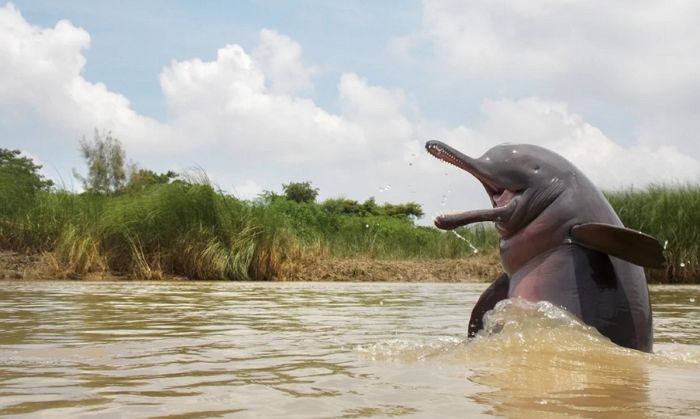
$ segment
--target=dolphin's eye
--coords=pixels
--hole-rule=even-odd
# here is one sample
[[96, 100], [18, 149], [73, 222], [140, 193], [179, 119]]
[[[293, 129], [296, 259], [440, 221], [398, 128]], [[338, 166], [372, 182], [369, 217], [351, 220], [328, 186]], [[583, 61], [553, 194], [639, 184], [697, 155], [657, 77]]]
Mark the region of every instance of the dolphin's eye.
[[540, 166], [539, 165], [535, 165], [533, 171], [534, 169], [534, 173], [538, 173], [540, 169]]

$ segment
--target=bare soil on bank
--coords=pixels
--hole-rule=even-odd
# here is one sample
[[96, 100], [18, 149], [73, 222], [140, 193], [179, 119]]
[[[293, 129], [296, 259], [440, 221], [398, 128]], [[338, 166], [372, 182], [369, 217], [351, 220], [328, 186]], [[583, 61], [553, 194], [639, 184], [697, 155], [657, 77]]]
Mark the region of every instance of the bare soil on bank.
[[0, 279], [9, 280], [42, 280], [53, 279], [76, 280], [125, 280], [130, 279], [128, 276], [108, 271], [104, 272], [93, 272], [80, 275], [69, 274], [58, 271], [54, 265], [55, 259], [52, 254], [48, 253], [44, 254], [38, 254], [32, 253], [28, 254], [20, 253], [14, 251], [0, 250]]
[[[397, 260], [375, 259], [367, 257], [349, 258], [321, 257], [314, 260], [306, 260], [295, 265], [294, 271], [276, 280], [283, 281], [370, 281], [393, 282], [485, 282], [490, 281], [501, 273], [500, 262], [497, 253], [493, 252], [460, 259], [409, 259]], [[11, 280], [32, 280], [55, 279], [80, 280], [133, 280], [129, 276], [113, 272], [94, 272], [80, 275], [72, 274], [62, 274], [50, 265], [53, 259], [50, 254], [24, 254], [11, 251], [0, 251], [0, 279]], [[178, 276], [166, 275], [165, 280], [187, 280]]]
[[500, 261], [496, 252], [491, 254], [479, 255], [461, 259], [428, 259], [388, 260], [365, 258], [342, 259], [336, 258], [320, 259], [306, 266], [300, 267], [296, 276], [302, 280], [341, 281], [426, 282], [490, 282], [501, 273]]

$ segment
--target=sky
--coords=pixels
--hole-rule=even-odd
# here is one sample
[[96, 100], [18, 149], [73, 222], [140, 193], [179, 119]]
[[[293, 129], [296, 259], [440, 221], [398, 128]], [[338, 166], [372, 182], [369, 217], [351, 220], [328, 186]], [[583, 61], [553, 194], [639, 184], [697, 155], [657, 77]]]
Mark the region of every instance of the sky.
[[117, 2], [31, 0], [0, 3], [0, 147], [18, 149], [44, 166], [43, 173], [70, 191], [82, 190], [72, 171], [86, 172], [77, 146], [80, 138], [91, 138], [95, 129], [108, 131], [124, 145], [128, 160], [148, 170], [186, 172], [204, 170], [217, 187], [242, 199], [253, 199], [264, 190], [280, 192], [283, 183], [309, 181], [320, 190], [319, 199], [341, 196], [362, 201], [373, 196], [378, 202], [418, 202], [426, 212], [423, 224], [442, 211], [491, 206], [482, 186], [472, 177], [429, 156], [424, 149], [425, 140], [439, 139], [474, 157], [501, 143], [533, 143], [552, 149], [572, 161], [602, 189], [642, 188], [652, 183], [700, 183], [700, 24], [700, 3], [694, 0], [605, 2], [573, 0], [373, 1], [123, 1]]

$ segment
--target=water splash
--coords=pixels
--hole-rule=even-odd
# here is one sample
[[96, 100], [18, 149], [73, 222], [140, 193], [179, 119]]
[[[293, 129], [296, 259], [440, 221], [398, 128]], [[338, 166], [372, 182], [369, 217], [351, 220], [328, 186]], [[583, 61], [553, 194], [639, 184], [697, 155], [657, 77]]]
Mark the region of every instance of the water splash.
[[697, 390], [700, 353], [693, 344], [693, 351], [672, 346], [669, 351], [659, 347], [654, 355], [619, 347], [565, 310], [547, 302], [532, 303], [521, 299], [502, 300], [484, 318], [484, 328], [474, 339], [466, 340], [463, 336], [389, 339], [373, 344], [357, 345], [353, 351], [360, 356], [380, 363], [397, 362], [407, 364], [401, 369], [422, 368], [432, 371], [445, 370], [440, 364], [447, 364], [451, 373], [465, 374], [468, 382], [479, 385], [467, 397], [495, 415], [507, 417], [589, 417], [593, 413], [602, 417], [638, 416], [643, 418], [650, 411], [657, 412], [651, 416], [667, 417], [670, 413], [684, 412], [683, 416], [697, 416]]
[[444, 211], [447, 203], [448, 198], [451, 192], [451, 190], [449, 189], [444, 193], [442, 194], [441, 199], [440, 206], [441, 204], [440, 215], [445, 215]]
[[474, 254], [478, 253], [479, 251], [470, 241], [463, 236], [456, 232], [458, 231], [454, 230], [451, 230], [452, 233], [457, 237], [468, 244], [468, 245], [472, 250]]
[[513, 298], [500, 301], [495, 307], [484, 316], [484, 329], [478, 334], [483, 337], [513, 333], [523, 337], [523, 333], [534, 330], [532, 337], [536, 342], [544, 335], [542, 331], [553, 331], [557, 333], [565, 330], [586, 336], [585, 340], [594, 341], [604, 341], [608, 339], [598, 333], [596, 329], [583, 323], [571, 313], [547, 301], [542, 301], [534, 303], [521, 298]]
[[662, 344], [653, 355], [615, 345], [594, 328], [583, 323], [567, 310], [545, 301], [535, 303], [519, 298], [502, 300], [484, 316], [484, 328], [471, 340], [466, 340], [466, 324], [464, 335], [422, 338], [399, 338], [383, 340], [377, 343], [358, 345], [353, 348], [356, 353], [374, 360], [387, 360], [410, 362], [429, 359], [462, 365], [489, 365], [500, 368], [507, 365], [522, 369], [521, 373], [530, 374], [537, 370], [536, 365], [552, 370], [553, 375], [585, 374], [589, 368], [603, 368], [602, 373], [609, 368], [633, 369], [646, 365], [682, 367], [692, 365], [700, 365], [700, 351], [693, 347], [679, 349], [678, 344], [667, 350]]
[[548, 302], [532, 303], [522, 299], [508, 299], [500, 302], [484, 317], [484, 328], [473, 340], [466, 340], [464, 336], [446, 336], [423, 339], [412, 339], [408, 338], [390, 339], [371, 344], [357, 345], [353, 351], [374, 360], [392, 360], [409, 362], [432, 358], [445, 362], [461, 364], [467, 363], [512, 361], [530, 353], [541, 353], [543, 362], [551, 360], [552, 353], [586, 353], [597, 354], [601, 352], [618, 354], [641, 353], [616, 346], [593, 328], [582, 323], [570, 313]]

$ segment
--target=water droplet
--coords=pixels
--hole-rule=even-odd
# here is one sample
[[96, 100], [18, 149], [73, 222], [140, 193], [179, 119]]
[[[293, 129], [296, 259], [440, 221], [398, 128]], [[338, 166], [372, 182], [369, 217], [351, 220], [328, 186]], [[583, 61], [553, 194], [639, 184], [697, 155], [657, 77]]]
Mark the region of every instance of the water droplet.
[[478, 253], [478, 249], [467, 239], [458, 233], [457, 234], [456, 230], [451, 230], [452, 233], [461, 240], [467, 243], [472, 250], [474, 254]]
[[696, 299], [691, 297], [690, 299], [689, 297], [689, 302], [693, 303], [697, 300]]
[[512, 154], [516, 154], [517, 152], [517, 150], [513, 149], [512, 152]]
[[365, 224], [367, 225], [364, 227], [369, 228], [369, 224]]
[[381, 187], [378, 189], [379, 193], [383, 193], [385, 191], [384, 187]]
[[384, 189], [387, 190], [385, 191], [391, 190], [391, 185], [387, 184]]
[[687, 265], [683, 262], [681, 262], [680, 265], [681, 268], [683, 268]]
[[669, 240], [665, 240], [663, 247], [664, 251], [665, 250], [667, 249], [668, 241]]

